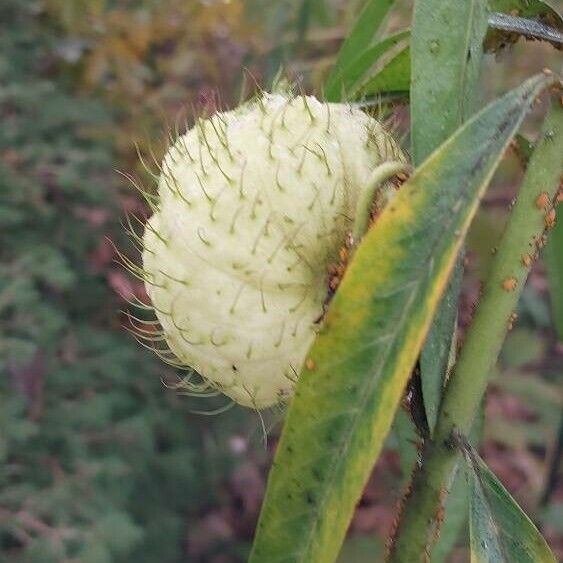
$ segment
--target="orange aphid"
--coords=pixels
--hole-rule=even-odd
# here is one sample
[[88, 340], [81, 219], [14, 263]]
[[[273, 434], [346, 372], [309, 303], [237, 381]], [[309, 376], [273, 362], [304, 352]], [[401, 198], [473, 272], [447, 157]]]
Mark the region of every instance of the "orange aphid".
[[514, 277], [510, 277], [505, 279], [501, 282], [501, 287], [507, 292], [516, 290], [517, 284], [517, 279]]
[[556, 219], [556, 214], [555, 209], [550, 209], [546, 214], [544, 218], [544, 222], [547, 228], [551, 228], [555, 225]]
[[538, 209], [544, 209], [548, 206], [550, 199], [549, 201], [549, 196], [547, 192], [543, 192], [538, 195], [538, 196], [535, 201], [535, 204]]
[[527, 254], [526, 255], [522, 255], [521, 261], [524, 266], [526, 267], [530, 267], [532, 263], [533, 260], [531, 256]]
[[315, 362], [310, 358], [307, 358], [305, 362], [305, 366], [309, 371], [314, 370], [315, 366]]

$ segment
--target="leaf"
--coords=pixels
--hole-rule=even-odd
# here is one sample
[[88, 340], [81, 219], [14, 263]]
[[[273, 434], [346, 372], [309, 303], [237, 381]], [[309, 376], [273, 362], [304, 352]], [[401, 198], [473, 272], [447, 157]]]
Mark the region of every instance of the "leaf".
[[296, 19], [297, 47], [302, 48], [308, 32], [314, 23], [317, 23], [322, 26], [326, 26], [329, 25], [331, 19], [328, 7], [323, 0], [301, 0]]
[[549, 235], [548, 243], [545, 250], [544, 259], [546, 264], [550, 291], [550, 296], [553, 321], [559, 340], [563, 342], [563, 212], [560, 203], [555, 226]]
[[525, 169], [533, 153], [534, 149], [534, 146], [527, 138], [520, 134], [516, 134], [514, 138], [512, 146], [518, 160], [523, 168]]
[[324, 326], [311, 349], [289, 408], [273, 465], [251, 555], [250, 562], [331, 562], [336, 558], [354, 509], [392, 423], [396, 409], [455, 261], [457, 253], [486, 186], [511, 138], [535, 97], [552, 79], [540, 74], [487, 107], [446, 142], [412, 175], [363, 239], [329, 308]]
[[340, 78], [344, 69], [350, 65], [358, 57], [358, 53], [362, 53], [368, 49], [372, 44], [377, 32], [389, 10], [394, 3], [394, 0], [367, 0], [356, 21], [355, 25], [342, 45], [339, 52], [334, 66], [325, 84], [325, 94], [328, 100], [338, 100], [342, 92], [340, 84]]
[[[521, 18], [526, 18], [531, 19], [533, 23], [539, 24], [545, 27], [551, 28], [556, 31], [563, 32], [563, 19], [557, 11], [546, 3], [540, 0], [489, 0], [489, 4], [491, 12], [500, 12]], [[505, 30], [492, 28], [489, 31], [486, 38], [485, 45], [487, 51], [496, 51], [508, 44], [516, 42], [520, 36], [515, 33], [511, 33]], [[503, 14], [492, 14], [492, 16], [498, 16]]]
[[473, 449], [466, 445], [463, 449], [469, 473], [468, 479], [470, 499], [470, 529], [471, 563], [527, 563], [555, 563], [556, 559], [538, 530], [512, 497]]
[[325, 91], [325, 98], [329, 101], [338, 101], [344, 98], [353, 97], [354, 88], [363, 80], [367, 72], [378, 60], [383, 55], [399, 43], [409, 37], [410, 33], [407, 31], [402, 31], [386, 38], [375, 45], [367, 49], [338, 72], [338, 76], [333, 79]]
[[457, 306], [463, 272], [463, 260], [458, 260], [451, 280], [440, 304], [437, 314], [427, 338], [420, 357], [423, 400], [429, 427], [432, 434], [436, 423], [440, 403], [448, 369], [455, 359], [457, 312]]
[[[412, 40], [411, 124], [412, 157], [417, 166], [473, 113], [474, 98], [482, 59], [482, 43], [486, 32], [487, 16], [485, 2], [477, 0], [462, 3], [432, 0], [415, 4], [413, 36]], [[463, 258], [460, 257], [454, 271], [454, 275], [441, 302], [421, 356], [421, 375], [424, 404], [431, 433], [435, 425], [449, 363], [455, 361], [455, 341], [458, 301], [463, 271]]]
[[411, 478], [415, 464], [420, 456], [419, 447], [421, 439], [410, 416], [402, 407], [397, 410], [392, 432], [396, 438], [396, 445], [399, 455], [400, 464], [403, 481], [408, 483]]
[[383, 66], [378, 72], [358, 88], [353, 94], [354, 97], [373, 95], [384, 93], [391, 93], [408, 94], [410, 83], [411, 66], [410, 55], [410, 48], [406, 46]]
[[[469, 509], [469, 497], [467, 485], [467, 472], [465, 467], [460, 464], [455, 473], [448, 497], [445, 502], [444, 511], [444, 521], [441, 528], [440, 535], [431, 553], [431, 563], [441, 563], [446, 561], [458, 538], [462, 529], [467, 522]], [[485, 404], [483, 400], [477, 418], [469, 437], [469, 441], [472, 446], [478, 444], [483, 433]]]
[[429, 0], [415, 3], [411, 44], [412, 71], [411, 94], [412, 157], [415, 165], [419, 164], [472, 114], [475, 102], [476, 82], [482, 61], [482, 44], [487, 24], [486, 2], [479, 0], [471, 0], [463, 3], [441, 0]]

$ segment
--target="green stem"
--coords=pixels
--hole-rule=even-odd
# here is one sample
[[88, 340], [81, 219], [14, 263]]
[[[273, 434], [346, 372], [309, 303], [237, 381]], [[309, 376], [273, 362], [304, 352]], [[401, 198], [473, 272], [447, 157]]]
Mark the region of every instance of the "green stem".
[[353, 239], [357, 245], [368, 229], [370, 220], [371, 211], [375, 194], [382, 186], [386, 182], [394, 176], [402, 172], [411, 172], [411, 166], [405, 162], [395, 161], [389, 161], [381, 164], [373, 170], [366, 186], [360, 195], [357, 205], [356, 212], [356, 216], [353, 233]]
[[[530, 162], [517, 200], [504, 233], [473, 322], [466, 336], [465, 343], [445, 391], [438, 417], [434, 438], [424, 445], [421, 465], [413, 479], [411, 492], [405, 502], [404, 510], [391, 545], [389, 556], [389, 562], [412, 563], [423, 559], [429, 551], [440, 526], [441, 510], [453, 477], [458, 459], [458, 450], [452, 442], [452, 433], [455, 429], [467, 436], [486, 389], [488, 376], [497, 358], [506, 332], [513, 321], [513, 313], [530, 269], [531, 261], [526, 257], [535, 258], [544, 241], [544, 231], [551, 222], [552, 203], [558, 190], [563, 166], [563, 108], [555, 102], [546, 118], [540, 139]], [[537, 208], [546, 199], [546, 209]]]

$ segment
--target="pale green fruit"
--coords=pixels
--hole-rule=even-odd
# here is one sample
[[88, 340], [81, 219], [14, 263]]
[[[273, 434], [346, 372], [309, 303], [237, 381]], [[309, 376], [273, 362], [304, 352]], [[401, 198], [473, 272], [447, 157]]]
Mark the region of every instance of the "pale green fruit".
[[158, 189], [159, 203], [145, 230], [143, 264], [147, 290], [169, 347], [181, 363], [189, 366], [236, 402], [249, 407], [265, 408], [289, 397], [317, 330], [327, 293], [327, 270], [352, 229], [357, 201], [373, 169], [384, 161], [405, 159], [398, 146], [377, 121], [359, 110], [344, 104], [325, 104], [312, 97], [266, 94], [233, 110], [201, 121], [177, 141], [164, 158]]

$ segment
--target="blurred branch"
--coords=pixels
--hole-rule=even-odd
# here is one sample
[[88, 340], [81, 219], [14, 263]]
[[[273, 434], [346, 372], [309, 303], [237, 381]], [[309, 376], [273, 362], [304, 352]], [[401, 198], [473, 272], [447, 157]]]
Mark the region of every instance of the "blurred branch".
[[563, 34], [556, 29], [535, 20], [501, 13], [493, 13], [489, 15], [488, 22], [490, 27], [503, 31], [513, 33], [524, 36], [527, 39], [547, 41], [560, 50], [563, 45]]

